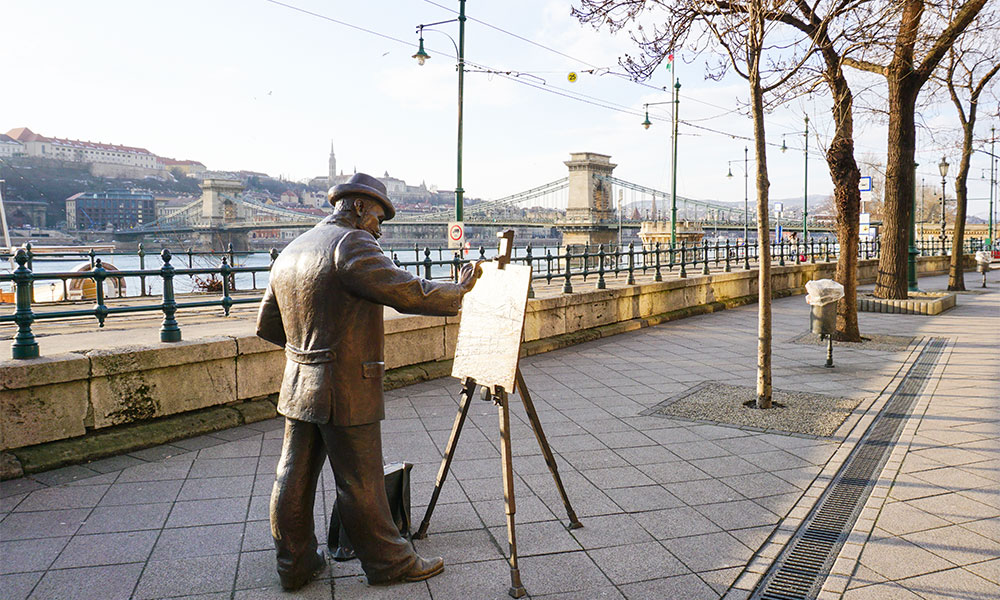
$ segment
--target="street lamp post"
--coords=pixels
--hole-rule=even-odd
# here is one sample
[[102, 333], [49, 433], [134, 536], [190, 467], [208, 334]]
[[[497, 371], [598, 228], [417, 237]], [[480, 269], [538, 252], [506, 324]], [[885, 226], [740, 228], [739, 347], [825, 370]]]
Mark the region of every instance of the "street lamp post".
[[808, 131], [809, 120], [807, 114], [804, 118], [805, 125], [804, 136], [804, 193], [803, 216], [802, 228], [804, 244], [808, 243], [808, 227], [807, 223], [808, 213], [808, 142], [809, 130]]
[[946, 199], [946, 177], [950, 166], [943, 155], [942, 160], [939, 164], [939, 171], [941, 175], [942, 190], [941, 205], [940, 228], [941, 250], [942, 255], [946, 254], [944, 247], [946, 236], [946, 217], [945, 213]]
[[669, 104], [673, 104], [672, 143], [672, 163], [671, 182], [672, 189], [671, 212], [671, 230], [670, 243], [673, 248], [676, 243], [676, 228], [677, 206], [676, 182], [677, 178], [677, 141], [678, 129], [679, 95], [681, 84], [679, 80], [674, 84], [672, 93], [673, 97], [671, 101], [650, 103], [644, 104], [645, 118], [641, 125], [648, 130], [652, 124], [648, 115], [648, 107], [656, 105]]
[[[744, 252], [745, 268], [749, 270], [749, 255], [748, 251], [749, 243], [749, 224], [750, 216], [748, 206], [748, 146], [744, 147], [744, 181], [745, 179], [744, 194]], [[729, 168], [727, 177], [732, 178], [733, 176], [731, 169], [732, 161], [729, 161]]]
[[991, 127], [991, 135], [990, 166], [991, 170], [989, 204], [988, 227], [987, 239], [986, 241], [988, 250], [992, 251], [994, 242], [994, 193], [996, 173], [995, 171], [996, 161], [996, 157], [994, 152], [995, 136], [995, 127]]
[[459, 0], [459, 18], [432, 23], [418, 25], [417, 30], [420, 36], [418, 52], [413, 56], [421, 67], [430, 56], [424, 51], [422, 35], [424, 28], [457, 21], [459, 25], [459, 40], [456, 47], [458, 78], [457, 140], [456, 178], [455, 199], [455, 211], [456, 221], [463, 222], [464, 192], [462, 184], [463, 138], [463, 120], [464, 66], [465, 10], [466, 0]]

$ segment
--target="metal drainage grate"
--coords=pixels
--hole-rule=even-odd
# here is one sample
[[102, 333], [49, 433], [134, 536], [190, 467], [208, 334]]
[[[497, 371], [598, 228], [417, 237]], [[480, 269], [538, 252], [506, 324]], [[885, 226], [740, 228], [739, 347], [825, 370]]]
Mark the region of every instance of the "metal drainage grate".
[[925, 346], [872, 424], [835, 476], [834, 480], [758, 585], [751, 597], [756, 600], [803, 600], [816, 597], [869, 496], [877, 478], [902, 430], [914, 403], [928, 381], [932, 371], [946, 344], [946, 339], [932, 338]]

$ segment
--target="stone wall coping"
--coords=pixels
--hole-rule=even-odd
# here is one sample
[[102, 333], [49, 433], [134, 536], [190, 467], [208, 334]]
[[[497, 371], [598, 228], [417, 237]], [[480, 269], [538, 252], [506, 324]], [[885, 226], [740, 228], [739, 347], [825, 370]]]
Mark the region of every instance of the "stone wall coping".
[[[226, 336], [201, 338], [170, 343], [159, 343], [148, 345], [125, 346], [112, 349], [91, 350], [86, 353], [86, 357], [91, 361], [91, 377], [115, 375], [131, 372], [148, 370], [236, 357], [237, 353], [237, 345], [234, 338]], [[192, 351], [197, 346], [197, 352]]]
[[86, 380], [90, 376], [91, 367], [89, 358], [84, 355], [73, 353], [55, 354], [27, 360], [6, 360], [0, 361], [0, 390], [13, 390], [80, 380]]

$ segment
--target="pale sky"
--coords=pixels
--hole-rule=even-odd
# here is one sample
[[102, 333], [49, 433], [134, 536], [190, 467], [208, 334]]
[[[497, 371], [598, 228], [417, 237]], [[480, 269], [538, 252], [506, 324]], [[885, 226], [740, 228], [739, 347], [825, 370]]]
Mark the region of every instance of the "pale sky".
[[[5, 35], [0, 51], [5, 83], [0, 100], [0, 132], [24, 125], [43, 135], [139, 146], [166, 157], [200, 160], [211, 169], [261, 171], [295, 180], [325, 174], [332, 139], [340, 168], [394, 176], [451, 190], [455, 184], [457, 78], [452, 43], [443, 33], [425, 32], [425, 48], [432, 57], [422, 68], [411, 58], [417, 47], [416, 25], [454, 18], [458, 0], [282, 0], [287, 4], [406, 42], [397, 42], [263, 0], [142, 0], [36, 1], [0, 0]], [[571, 18], [569, 0], [467, 1], [466, 60], [498, 70], [532, 74], [517, 77], [548, 92], [492, 74], [468, 73], [465, 80], [464, 186], [467, 196], [493, 199], [564, 177], [570, 152], [590, 151], [611, 155], [617, 178], [669, 191], [669, 106], [650, 107], [653, 128], [642, 129], [642, 103], [668, 101], [669, 94], [613, 76], [583, 73], [594, 65], [620, 72], [618, 56], [637, 52], [628, 37], [597, 32]], [[744, 141], [682, 124], [678, 155], [678, 193], [699, 199], [743, 200], [742, 162]], [[785, 133], [790, 152], [768, 149], [772, 199], [801, 197], [803, 190], [802, 117], [807, 112], [811, 122], [810, 148], [817, 150], [831, 130], [828, 99], [796, 100], [767, 116], [768, 141], [779, 146]], [[704, 60], [678, 51], [677, 75], [682, 83], [680, 119], [741, 137], [751, 135], [751, 121], [736, 108], [747, 96], [746, 82], [734, 77], [722, 82], [704, 80]], [[942, 133], [959, 127], [952, 105], [942, 104], [924, 109], [924, 119], [938, 135], [918, 132], [920, 174], [929, 184], [940, 183], [936, 165], [944, 152], [957, 171], [958, 154]], [[971, 214], [986, 216], [989, 162], [979, 154], [970, 173]], [[858, 155], [869, 154], [884, 162], [886, 126], [859, 122]], [[820, 151], [809, 162], [809, 195], [831, 193], [832, 186]], [[979, 138], [987, 135], [996, 106], [981, 106]], [[471, 20], [475, 19], [562, 52], [571, 59]], [[650, 83], [659, 88], [670, 86], [670, 73], [662, 68]], [[568, 91], [627, 113], [557, 95]], [[435, 27], [458, 40], [457, 22]], [[725, 177], [729, 159], [738, 160], [732, 180]], [[580, 75], [574, 84], [566, 80], [570, 70]]]

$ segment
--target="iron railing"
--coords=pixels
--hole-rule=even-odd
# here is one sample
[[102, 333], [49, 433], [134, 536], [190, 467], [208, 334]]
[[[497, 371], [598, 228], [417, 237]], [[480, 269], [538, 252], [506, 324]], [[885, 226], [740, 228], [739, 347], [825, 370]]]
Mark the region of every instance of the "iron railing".
[[[38, 320], [94, 316], [101, 328], [109, 316], [120, 314], [163, 312], [159, 339], [164, 342], [181, 341], [181, 331], [176, 319], [177, 310], [220, 306], [227, 317], [233, 305], [258, 303], [260, 295], [233, 297], [235, 276], [241, 273], [267, 273], [279, 253], [273, 249], [269, 253], [269, 265], [234, 267], [231, 262], [239, 254], [230, 248], [222, 254], [219, 266], [194, 268], [194, 257], [200, 255], [219, 256], [211, 253], [187, 251], [188, 268], [175, 268], [171, 262], [178, 257], [165, 249], [160, 252], [160, 268], [110, 271], [104, 268], [102, 258], [91, 253], [92, 269], [88, 271], [44, 273], [31, 270], [32, 255], [29, 247], [18, 248], [13, 258], [18, 267], [10, 274], [0, 274], [0, 284], [13, 283], [15, 311], [11, 314], [0, 314], [0, 324], [14, 322], [18, 328], [12, 347], [12, 356], [15, 360], [39, 357], [38, 345], [31, 327]], [[672, 274], [676, 268], [678, 278], [687, 278], [689, 268], [707, 276], [713, 267], [726, 273], [736, 269], [748, 270], [759, 261], [757, 244], [703, 241], [699, 243], [682, 242], [678, 245], [622, 245], [535, 249], [530, 244], [517, 252], [511, 261], [532, 266], [532, 284], [529, 288], [529, 298], [534, 296], [534, 282], [562, 283], [562, 293], [574, 293], [573, 281], [594, 281], [594, 289], [606, 289], [608, 277], [626, 277], [625, 285], [635, 285], [637, 273], [653, 275], [653, 281], [663, 281], [664, 271]], [[34, 284], [40, 281], [65, 281], [77, 279], [92, 279], [95, 287], [95, 305], [89, 308], [34, 312]], [[415, 260], [401, 260], [398, 251], [390, 252], [394, 264], [425, 278], [457, 280], [461, 266], [471, 261], [488, 259], [487, 250], [482, 246], [470, 256], [455, 250], [450, 258], [445, 258], [446, 250], [438, 249], [438, 260], [432, 259], [432, 248], [414, 249]], [[772, 261], [778, 265], [834, 261], [840, 253], [840, 245], [830, 240], [782, 241], [771, 242]], [[109, 305], [104, 282], [127, 277], [159, 278], [162, 290], [160, 304]], [[173, 280], [178, 276], [218, 275], [221, 279], [221, 296], [210, 299], [194, 299], [178, 303]], [[857, 252], [860, 259], [877, 258], [881, 242], [865, 240], [859, 243]], [[921, 255], [934, 255], [951, 251], [949, 245], [937, 239], [921, 246]], [[965, 243], [967, 253], [983, 248], [982, 240], [971, 239]]]

